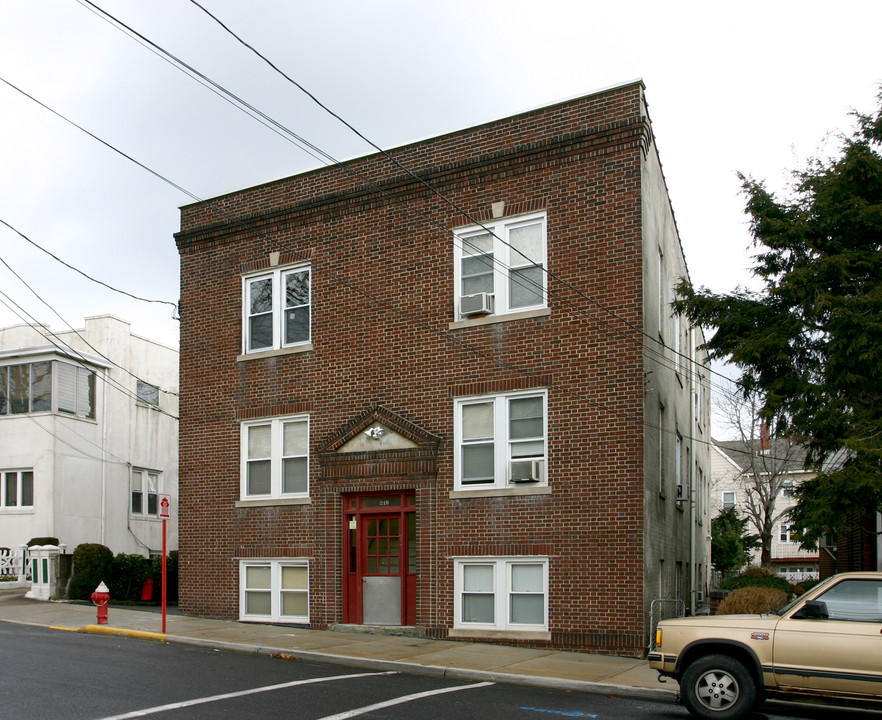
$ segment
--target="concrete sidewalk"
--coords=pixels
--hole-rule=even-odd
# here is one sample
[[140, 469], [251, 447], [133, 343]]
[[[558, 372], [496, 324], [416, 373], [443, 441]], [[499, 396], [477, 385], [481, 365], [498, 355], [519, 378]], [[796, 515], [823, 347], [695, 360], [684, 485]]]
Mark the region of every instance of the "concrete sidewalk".
[[463, 679], [513, 683], [582, 691], [674, 700], [678, 687], [673, 680], [661, 685], [645, 660], [562, 651], [510, 647], [471, 642], [449, 641], [367, 632], [324, 631], [281, 626], [197, 618], [174, 613], [166, 614], [166, 634], [162, 634], [162, 615], [154, 610], [110, 605], [107, 625], [96, 625], [96, 608], [83, 604], [31, 600], [24, 597], [25, 590], [0, 589], [0, 621], [71, 631], [124, 636], [133, 638], [237, 651], [279, 655], [302, 660], [346, 665], [371, 669], [407, 672]]

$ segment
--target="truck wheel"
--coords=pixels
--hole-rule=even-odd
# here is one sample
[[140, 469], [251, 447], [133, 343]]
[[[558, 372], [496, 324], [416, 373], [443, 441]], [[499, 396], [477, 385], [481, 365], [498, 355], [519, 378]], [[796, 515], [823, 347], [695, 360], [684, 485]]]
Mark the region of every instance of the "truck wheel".
[[742, 663], [728, 656], [716, 654], [699, 658], [688, 666], [680, 679], [680, 688], [682, 703], [693, 716], [707, 720], [734, 720], [748, 714], [757, 703], [757, 689], [755, 680]]

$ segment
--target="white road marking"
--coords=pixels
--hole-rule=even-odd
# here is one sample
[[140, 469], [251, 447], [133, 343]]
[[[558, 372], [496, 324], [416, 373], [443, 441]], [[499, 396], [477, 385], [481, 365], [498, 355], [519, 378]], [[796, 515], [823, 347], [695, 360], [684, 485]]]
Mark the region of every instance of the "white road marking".
[[384, 672], [364, 673], [300, 680], [207, 697], [178, 702], [106, 717], [100, 720], [126, 720], [143, 717], [157, 713], [240, 697], [258, 693], [271, 691], [309, 684], [374, 676], [397, 674], [393, 671]]
[[340, 713], [335, 715], [322, 717], [318, 720], [346, 720], [372, 711], [389, 707], [415, 700], [442, 694], [463, 690], [474, 689], [495, 684], [491, 682], [482, 682], [470, 685], [448, 688], [446, 688], [409, 695]]

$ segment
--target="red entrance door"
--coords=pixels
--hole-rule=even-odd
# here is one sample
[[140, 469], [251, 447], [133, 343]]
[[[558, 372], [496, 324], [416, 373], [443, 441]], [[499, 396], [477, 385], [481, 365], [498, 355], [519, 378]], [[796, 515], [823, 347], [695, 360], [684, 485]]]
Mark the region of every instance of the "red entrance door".
[[397, 493], [392, 495], [371, 495], [351, 496], [344, 499], [344, 522], [345, 544], [348, 548], [348, 562], [344, 574], [344, 622], [369, 625], [415, 625], [416, 529], [413, 494]]

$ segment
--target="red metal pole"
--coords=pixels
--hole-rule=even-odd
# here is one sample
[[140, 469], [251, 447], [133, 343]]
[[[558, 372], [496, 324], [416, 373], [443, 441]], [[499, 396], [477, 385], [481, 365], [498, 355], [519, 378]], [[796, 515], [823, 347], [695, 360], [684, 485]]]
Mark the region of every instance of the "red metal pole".
[[163, 518], [162, 525], [163, 540], [162, 551], [161, 571], [162, 579], [161, 601], [162, 613], [162, 633], [166, 634], [166, 620], [167, 598], [167, 573], [166, 568], [167, 546], [167, 520]]

